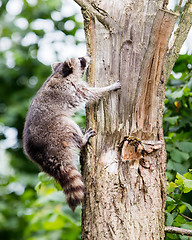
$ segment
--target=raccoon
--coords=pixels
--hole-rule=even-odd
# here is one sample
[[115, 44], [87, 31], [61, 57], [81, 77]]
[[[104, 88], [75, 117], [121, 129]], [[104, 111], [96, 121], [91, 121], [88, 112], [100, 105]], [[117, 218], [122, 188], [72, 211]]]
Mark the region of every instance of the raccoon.
[[42, 171], [43, 171], [54, 177], [60, 184], [66, 196], [66, 199], [70, 208], [74, 211], [77, 205], [83, 200], [85, 190], [81, 175], [78, 171], [77, 166], [77, 162], [79, 151], [88, 142], [89, 138], [94, 136], [95, 132], [90, 127], [84, 134], [79, 126], [73, 121], [72, 117], [81, 105], [101, 97], [108, 92], [120, 89], [120, 82], [118, 81], [113, 84], [106, 87], [98, 88], [90, 87], [82, 79], [85, 72], [89, 64], [90, 60], [89, 56], [69, 59], [63, 62], [57, 63], [52, 66], [53, 72], [50, 76], [44, 83], [32, 101], [27, 114], [23, 134], [23, 138], [24, 150], [27, 156], [33, 161], [38, 164]]

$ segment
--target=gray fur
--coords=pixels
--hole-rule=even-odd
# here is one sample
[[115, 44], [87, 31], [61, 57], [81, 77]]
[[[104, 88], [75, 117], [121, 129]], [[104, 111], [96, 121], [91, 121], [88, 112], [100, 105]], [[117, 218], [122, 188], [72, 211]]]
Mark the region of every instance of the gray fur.
[[83, 75], [89, 64], [89, 57], [86, 57], [80, 58], [75, 58], [67, 60], [63, 63], [58, 63], [53, 65], [53, 73], [45, 82], [34, 98], [30, 106], [26, 119], [23, 136], [25, 153], [40, 166], [42, 170], [54, 177], [62, 186], [66, 196], [69, 205], [74, 211], [78, 204], [82, 201], [84, 193], [84, 186], [80, 174], [77, 170], [77, 165], [76, 161], [78, 157], [78, 150], [87, 143], [90, 137], [94, 136], [95, 132], [91, 129], [88, 129], [84, 136], [79, 126], [73, 121], [71, 117], [78, 109], [81, 105], [95, 99], [102, 97], [102, 95], [110, 91], [116, 90], [120, 88], [120, 83], [118, 82], [106, 87], [100, 88], [93, 88], [88, 86], [82, 79]]

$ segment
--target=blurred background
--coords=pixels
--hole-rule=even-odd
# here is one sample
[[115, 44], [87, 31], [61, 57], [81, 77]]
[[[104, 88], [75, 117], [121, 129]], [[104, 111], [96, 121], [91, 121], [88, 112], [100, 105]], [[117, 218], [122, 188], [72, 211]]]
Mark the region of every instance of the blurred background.
[[[37, 166], [27, 159], [23, 152], [22, 143], [22, 133], [26, 114], [31, 100], [42, 84], [51, 73], [51, 64], [57, 61], [63, 61], [68, 57], [82, 56], [86, 54], [85, 37], [83, 27], [83, 19], [78, 5], [73, 0], [0, 0], [0, 239], [5, 240], [74, 240], [81, 239], [81, 207], [79, 206], [74, 215], [66, 204], [64, 196], [58, 184], [45, 174], [39, 172]], [[170, 189], [173, 184], [177, 184], [178, 176], [182, 176], [187, 173], [188, 178], [192, 180], [190, 173], [192, 154], [192, 59], [191, 51], [192, 45], [190, 40], [192, 34], [190, 30], [189, 37], [185, 42], [181, 50], [181, 54], [175, 65], [166, 87], [166, 93], [164, 117], [164, 132], [168, 155], [167, 178], [169, 182], [168, 191], [172, 200], [168, 202], [166, 212], [166, 220], [168, 225], [185, 226], [191, 222], [192, 213], [191, 200], [192, 196], [191, 192], [192, 188], [187, 192], [178, 186]], [[81, 111], [75, 116], [75, 120], [81, 127], [85, 127], [85, 112]], [[169, 3], [169, 8], [174, 9], [178, 2], [173, 0]], [[166, 239], [179, 239], [170, 234]], [[188, 217], [188, 220], [177, 212], [182, 210], [183, 215]]]

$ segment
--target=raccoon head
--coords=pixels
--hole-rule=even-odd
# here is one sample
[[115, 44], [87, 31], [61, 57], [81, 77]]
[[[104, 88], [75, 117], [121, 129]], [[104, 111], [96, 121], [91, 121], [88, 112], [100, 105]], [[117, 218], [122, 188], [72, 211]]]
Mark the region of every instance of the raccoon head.
[[70, 75], [73, 75], [73, 77], [77, 77], [77, 78], [81, 77], [82, 78], [88, 66], [90, 61], [90, 57], [88, 56], [83, 56], [85, 57], [74, 58], [68, 59], [64, 62], [63, 63], [61, 62], [53, 64], [52, 67], [54, 73], [62, 75], [62, 77], [70, 77]]

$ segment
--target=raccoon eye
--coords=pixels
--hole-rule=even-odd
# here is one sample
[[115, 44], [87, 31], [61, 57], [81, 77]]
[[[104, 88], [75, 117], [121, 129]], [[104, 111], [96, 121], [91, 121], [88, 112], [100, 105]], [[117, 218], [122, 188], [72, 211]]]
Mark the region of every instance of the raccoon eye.
[[86, 62], [85, 58], [81, 57], [82, 58], [79, 58], [82, 70], [83, 69], [86, 67]]
[[63, 77], [67, 77], [69, 75], [73, 73], [73, 69], [70, 62], [68, 60], [64, 62], [62, 68]]

